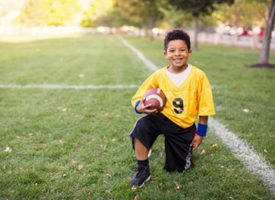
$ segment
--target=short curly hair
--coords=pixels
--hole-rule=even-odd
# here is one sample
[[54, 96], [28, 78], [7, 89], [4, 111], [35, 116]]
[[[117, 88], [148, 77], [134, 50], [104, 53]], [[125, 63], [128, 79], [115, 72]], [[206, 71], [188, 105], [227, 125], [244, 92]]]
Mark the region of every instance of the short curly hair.
[[167, 51], [168, 43], [173, 40], [181, 40], [185, 41], [185, 42], [187, 45], [189, 51], [191, 49], [191, 45], [190, 38], [188, 34], [182, 30], [178, 29], [175, 29], [171, 31], [167, 33], [167, 34], [164, 40], [164, 50]]

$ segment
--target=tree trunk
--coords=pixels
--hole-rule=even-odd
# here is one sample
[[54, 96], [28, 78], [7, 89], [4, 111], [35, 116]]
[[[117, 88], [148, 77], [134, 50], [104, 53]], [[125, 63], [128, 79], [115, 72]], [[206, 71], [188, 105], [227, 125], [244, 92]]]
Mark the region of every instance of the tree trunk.
[[200, 17], [196, 16], [194, 18], [194, 45], [193, 49], [196, 50], [198, 50], [198, 39], [199, 25], [199, 18]]
[[263, 41], [263, 46], [261, 51], [260, 60], [260, 64], [264, 64], [269, 62], [270, 42], [271, 44], [271, 34], [273, 29], [275, 13], [275, 0], [272, 0], [271, 6], [268, 9], [268, 18], [266, 24]]
[[150, 23], [148, 25], [149, 29], [150, 33], [149, 31], [150, 40], [154, 40], [153, 28], [154, 28], [156, 23], [156, 19], [152, 19]]

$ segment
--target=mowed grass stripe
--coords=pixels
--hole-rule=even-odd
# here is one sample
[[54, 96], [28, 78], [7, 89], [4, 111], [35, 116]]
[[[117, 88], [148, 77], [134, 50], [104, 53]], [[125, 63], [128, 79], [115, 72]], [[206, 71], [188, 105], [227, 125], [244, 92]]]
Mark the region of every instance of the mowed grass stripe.
[[[0, 198], [8, 199], [134, 199], [137, 195], [141, 199], [248, 199], [272, 199], [273, 196], [260, 178], [249, 173], [241, 162], [232, 155], [229, 149], [225, 148], [219, 139], [213, 134], [209, 134], [199, 150], [194, 153], [195, 169], [191, 169], [186, 173], [168, 173], [163, 170], [163, 166], [165, 158], [163, 143], [164, 138], [160, 137], [154, 146], [154, 150], [150, 159], [151, 163], [152, 179], [146, 186], [136, 191], [132, 191], [129, 182], [135, 171], [136, 161], [128, 136], [136, 119], [141, 116], [136, 114], [130, 104], [130, 100], [137, 88], [124, 89], [76, 90], [70, 89], [52, 90], [31, 88], [26, 90], [0, 89], [0, 176]], [[136, 84], [140, 84], [150, 73], [139, 59], [134, 57], [132, 52], [120, 50], [122, 54], [132, 60], [134, 69], [138, 64], [140, 71], [133, 70], [136, 74], [129, 74], [125, 79], [136, 77]], [[80, 37], [76, 41], [81, 49], [83, 43], [87, 38]], [[120, 59], [121, 68], [128, 68], [130, 63]], [[77, 78], [75, 83], [69, 85], [78, 85], [81, 79]], [[92, 34], [88, 40], [93, 40], [98, 37]], [[102, 42], [107, 41], [110, 36], [104, 36]], [[51, 44], [51, 40], [42, 41]], [[83, 85], [93, 84], [88, 81]], [[5, 151], [8, 146], [12, 151]], [[77, 50], [78, 46], [76, 44], [73, 49]], [[66, 46], [67, 40], [64, 40], [64, 46]], [[27, 76], [28, 72], [22, 72]], [[72, 76], [76, 75], [72, 71]]]
[[[212, 117], [209, 117], [209, 126], [217, 133], [216, 135], [220, 137], [224, 144], [230, 148], [234, 155], [245, 163], [247, 168], [251, 171], [261, 176], [265, 182], [270, 188], [275, 196], [275, 172], [262, 156], [258, 155], [248, 144], [237, 137], [235, 133], [228, 131], [225, 127]], [[153, 71], [156, 71], [158, 68], [150, 61], [144, 56], [142, 52], [141, 52], [121, 37], [120, 38], [124, 45], [132, 50], [144, 63], [147, 67]]]
[[[105, 37], [101, 35], [97, 35], [93, 37], [85, 36], [78, 37], [51, 39], [47, 40], [27, 42], [17, 43], [6, 43], [0, 42], [0, 51], [1, 55], [0, 60], [1, 65], [0, 70], [0, 84], [15, 84], [19, 85], [34, 84], [53, 84], [84, 85], [123, 85], [136, 84], [139, 79], [138, 73], [145, 78], [148, 71], [146, 68], [140, 68], [142, 63], [137, 59], [131, 58], [131, 54], [118, 39], [114, 36]], [[128, 65], [121, 65], [123, 60]]]
[[[263, 185], [261, 179], [250, 174], [239, 160], [232, 155], [213, 134], [210, 134], [201, 146], [199, 151], [194, 153], [195, 168], [185, 173], [168, 173], [163, 170], [164, 156], [163, 137], [160, 137], [154, 146], [154, 150], [150, 159], [151, 163], [152, 179], [143, 189], [132, 192], [129, 182], [134, 173], [136, 163], [133, 151], [128, 136], [129, 132], [138, 116], [133, 111], [128, 101], [136, 89], [126, 90], [43, 90], [39, 89], [19, 90], [1, 89], [0, 95], [1, 123], [0, 161], [1, 165], [0, 172], [0, 198], [18, 199], [22, 198], [37, 199], [46, 198], [55, 199], [59, 198], [66, 199], [85, 199], [89, 198], [100, 199], [132, 199], [137, 195], [145, 199], [254, 199], [271, 199], [272, 195]], [[3, 152], [8, 145], [13, 152]], [[200, 187], [199, 191], [193, 187]], [[204, 155], [200, 152], [204, 150]]]
[[0, 85], [0, 88], [13, 89], [29, 89], [33, 88], [48, 89], [75, 89], [79, 90], [84, 89], [107, 89], [119, 89], [134, 88], [138, 88], [138, 85], [62, 85], [48, 84], [38, 85], [33, 84], [29, 85]]

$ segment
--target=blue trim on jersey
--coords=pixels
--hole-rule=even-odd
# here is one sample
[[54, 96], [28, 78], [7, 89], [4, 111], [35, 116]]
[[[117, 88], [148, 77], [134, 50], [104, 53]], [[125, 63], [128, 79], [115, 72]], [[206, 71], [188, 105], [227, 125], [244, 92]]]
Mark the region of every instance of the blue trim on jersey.
[[208, 125], [202, 124], [199, 123], [198, 126], [197, 135], [202, 136], [202, 137], [206, 136], [207, 129]]
[[135, 112], [138, 114], [142, 114], [142, 113], [137, 111], [137, 109], [136, 109], [138, 105], [139, 105], [141, 101], [139, 100], [138, 100], [135, 105]]

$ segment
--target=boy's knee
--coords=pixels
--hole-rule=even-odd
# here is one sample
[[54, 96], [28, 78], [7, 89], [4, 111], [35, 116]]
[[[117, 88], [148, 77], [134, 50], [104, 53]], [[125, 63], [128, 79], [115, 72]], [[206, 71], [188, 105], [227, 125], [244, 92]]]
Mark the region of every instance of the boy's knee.
[[135, 148], [146, 148], [146, 147], [138, 138], [134, 137], [133, 137]]
[[142, 117], [144, 118], [141, 118], [137, 121], [136, 126], [136, 127], [139, 131], [143, 132], [143, 130], [147, 130], [150, 125], [150, 123], [149, 123], [147, 118], [146, 117]]

